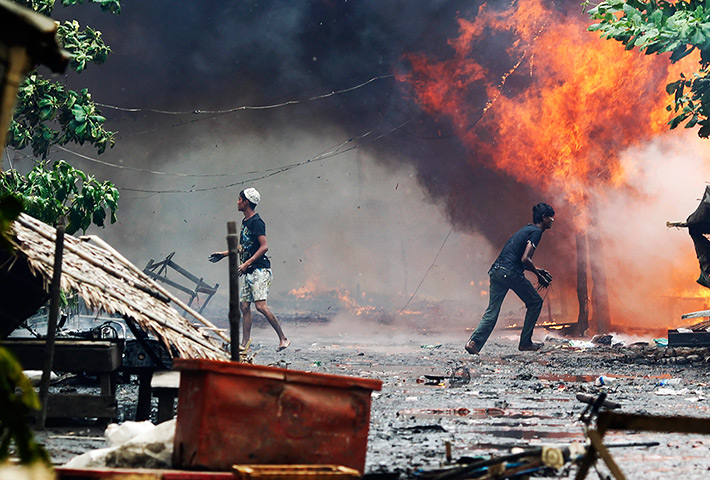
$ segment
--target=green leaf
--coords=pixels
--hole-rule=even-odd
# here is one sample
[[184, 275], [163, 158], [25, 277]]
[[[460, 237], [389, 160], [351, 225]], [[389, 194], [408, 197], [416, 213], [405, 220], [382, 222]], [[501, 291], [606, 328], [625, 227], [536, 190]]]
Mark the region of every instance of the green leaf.
[[687, 113], [682, 113], [677, 116], [671, 119], [668, 123], [670, 125], [670, 129], [674, 129], [688, 117], [690, 115]]
[[671, 62], [675, 62], [683, 58], [692, 52], [696, 48], [693, 46], [682, 45], [674, 50], [670, 58]]
[[106, 213], [104, 209], [102, 208], [96, 208], [93, 213], [92, 218], [92, 222], [96, 225], [102, 227], [104, 227], [104, 221], [106, 217]]
[[[111, 224], [116, 222], [115, 212], [118, 208], [119, 191], [108, 181], [100, 183], [94, 178], [74, 168], [65, 161], [54, 162], [52, 169], [48, 171], [46, 162], [38, 162], [26, 178], [13, 170], [9, 170], [0, 176], [0, 193], [4, 192], [23, 199], [27, 213], [52, 225], [56, 225], [60, 215], [66, 215], [69, 221], [67, 231], [70, 235], [81, 229], [85, 231], [93, 222], [99, 226], [105, 226], [106, 208], [110, 211]], [[102, 213], [95, 212], [102, 209]]]

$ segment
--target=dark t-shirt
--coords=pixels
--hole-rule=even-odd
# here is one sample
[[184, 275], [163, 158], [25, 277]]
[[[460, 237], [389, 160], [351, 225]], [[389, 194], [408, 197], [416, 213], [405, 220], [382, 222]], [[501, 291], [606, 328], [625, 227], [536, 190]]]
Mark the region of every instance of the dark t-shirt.
[[[242, 246], [241, 263], [243, 263], [252, 257], [260, 247], [258, 237], [266, 234], [266, 229], [264, 221], [260, 217], [258, 213], [251, 217], [242, 221], [240, 238], [240, 242]], [[270, 268], [272, 264], [265, 253], [253, 263], [246, 272], [249, 273], [258, 268]]]
[[536, 249], [542, 237], [542, 230], [533, 224], [529, 224], [518, 231], [507, 241], [498, 257], [494, 263], [494, 266], [498, 265], [518, 273], [523, 274], [524, 270], [524, 266], [521, 260], [528, 243], [532, 244]]

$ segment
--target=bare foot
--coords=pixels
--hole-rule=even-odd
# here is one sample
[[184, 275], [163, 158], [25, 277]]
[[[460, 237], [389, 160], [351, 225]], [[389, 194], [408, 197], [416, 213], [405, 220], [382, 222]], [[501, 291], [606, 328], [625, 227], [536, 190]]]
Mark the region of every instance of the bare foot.
[[285, 339], [281, 342], [280, 343], [278, 349], [277, 347], [277, 352], [286, 349], [291, 344], [290, 340], [286, 339]]

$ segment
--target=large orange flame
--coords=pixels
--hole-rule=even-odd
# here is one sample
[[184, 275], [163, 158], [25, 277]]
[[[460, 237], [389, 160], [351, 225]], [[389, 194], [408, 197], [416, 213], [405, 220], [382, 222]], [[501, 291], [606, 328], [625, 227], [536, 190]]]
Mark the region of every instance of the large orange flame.
[[[433, 59], [421, 52], [406, 55], [412, 70], [398, 79], [409, 87], [422, 110], [436, 118], [448, 119], [457, 136], [471, 151], [469, 162], [502, 171], [559, 203], [562, 199], [576, 210], [575, 226], [581, 230], [589, 225], [590, 200], [614, 189], [633, 190], [634, 171], [625, 171], [619, 153], [667, 130], [671, 115], [665, 107], [673, 101], [665, 92], [665, 84], [678, 78], [679, 72], [697, 70], [698, 58], [690, 56], [674, 65], [667, 56], [647, 55], [627, 50], [619, 42], [601, 39], [598, 34], [586, 31], [591, 19], [575, 7], [567, 13], [544, 0], [517, 0], [506, 10], [497, 10], [484, 4], [472, 20], [460, 18], [458, 36], [449, 40], [451, 52], [446, 58]], [[609, 285], [621, 293], [614, 306], [623, 318], [615, 320], [627, 325], [643, 322], [621, 307], [640, 302], [649, 311], [648, 289], [642, 299], [631, 299], [627, 288]], [[689, 282], [666, 281], [666, 303], [673, 304], [688, 294], [671, 292], [683, 290]], [[652, 279], [655, 272], [634, 272], [640, 279]], [[675, 313], [664, 317], [669, 321], [680, 316]]]
[[[459, 19], [459, 37], [448, 41], [454, 51], [449, 59], [435, 61], [422, 54], [407, 55], [412, 67], [411, 73], [399, 79], [410, 83], [418, 102], [429, 114], [450, 118], [457, 134], [472, 150], [472, 161], [485, 163], [510, 174], [520, 181], [540, 188], [549, 194], [558, 191], [576, 205], [584, 205], [587, 190], [594, 185], [624, 185], [625, 173], [619, 163], [618, 152], [635, 143], [667, 129], [669, 99], [663, 88], [669, 77], [670, 63], [666, 57], [646, 56], [625, 50], [618, 42], [599, 39], [598, 35], [585, 31], [590, 20], [582, 14], [569, 16], [545, 6], [541, 0], [521, 0], [508, 10], [495, 11], [483, 5], [474, 21]], [[507, 47], [491, 59], [490, 45], [507, 40]]]

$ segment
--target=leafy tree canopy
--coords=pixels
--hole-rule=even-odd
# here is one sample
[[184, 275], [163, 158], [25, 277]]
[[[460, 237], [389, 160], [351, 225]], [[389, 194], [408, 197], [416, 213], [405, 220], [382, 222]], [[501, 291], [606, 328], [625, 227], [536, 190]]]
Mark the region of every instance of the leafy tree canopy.
[[[32, 148], [34, 157], [41, 158], [26, 177], [13, 169], [0, 174], [0, 194], [9, 197], [6, 201], [12, 207], [12, 199], [22, 202], [27, 213], [51, 225], [56, 225], [61, 215], [68, 219], [66, 230], [69, 234], [86, 230], [92, 223], [103, 227], [107, 218], [114, 224], [119, 193], [111, 182], [101, 182], [63, 161], [53, 163], [50, 169], [46, 159], [52, 144], [64, 145], [68, 143], [91, 144], [101, 153], [114, 145], [113, 133], [104, 129], [105, 119], [97, 108], [86, 88], [78, 92], [68, 89], [63, 84], [43, 77], [36, 70], [28, 74], [18, 89], [17, 106], [8, 133], [7, 145], [17, 149]], [[59, 26], [57, 35], [63, 46], [71, 55], [70, 67], [78, 73], [84, 71], [89, 63], [100, 64], [106, 60], [111, 49], [102, 40], [101, 32], [89, 27], [82, 29], [77, 21], [66, 21]], [[55, 8], [55, 0], [13, 0], [19, 4], [49, 16]], [[119, 15], [121, 8], [120, 0], [86, 0], [99, 5], [103, 11]], [[63, 6], [82, 4], [85, 0], [61, 0]], [[3, 226], [0, 221], [0, 242], [2, 239]]]
[[667, 85], [665, 90], [674, 96], [674, 103], [666, 108], [675, 112], [675, 116], [668, 122], [672, 129], [685, 122], [685, 128], [699, 127], [698, 136], [706, 138], [710, 135], [710, 78], [708, 78], [708, 68], [710, 64], [710, 2], [702, 0], [679, 0], [675, 2], [651, 0], [605, 0], [589, 10], [590, 16], [598, 22], [590, 26], [588, 30], [601, 32], [602, 38], [618, 40], [629, 50], [636, 48], [648, 55], [670, 52], [670, 62], [676, 62], [698, 49], [700, 55], [699, 70], [689, 78], [682, 74], [678, 80]]
[[115, 223], [119, 192], [110, 181], [101, 182], [63, 161], [54, 162], [51, 169], [47, 168], [46, 162], [38, 162], [28, 176], [23, 176], [14, 170], [7, 171], [0, 179], [0, 196], [10, 195], [23, 200], [25, 213], [54, 226], [61, 215], [67, 218], [66, 233], [72, 234], [80, 230], [85, 232], [92, 223], [98, 226], [103, 227], [108, 216], [110, 223]]
[[[48, 155], [50, 147], [55, 144], [64, 145], [71, 142], [81, 144], [87, 142], [95, 147], [99, 154], [115, 144], [114, 132], [106, 131], [103, 125], [106, 120], [100, 113], [87, 90], [76, 93], [57, 82], [44, 78], [36, 72], [31, 72], [20, 85], [18, 93], [18, 105], [7, 136], [7, 145], [21, 150], [31, 145], [34, 156], [44, 158]], [[70, 68], [79, 73], [85, 70], [89, 63], [100, 64], [104, 62], [110, 52], [110, 47], [104, 43], [100, 32], [89, 27], [82, 29], [77, 21], [66, 21], [58, 26], [57, 34], [64, 47], [71, 55]], [[54, 8], [55, 0], [14, 0], [19, 4], [49, 16]], [[99, 3], [103, 11], [118, 14], [121, 8], [119, 0], [90, 0], [89, 3]], [[83, 3], [83, 0], [62, 0], [62, 6], [68, 6]]]
[[[0, 174], [0, 247], [11, 252], [10, 233], [11, 224], [24, 208], [28, 213], [55, 226], [60, 215], [68, 217], [67, 232], [85, 231], [93, 223], [103, 227], [108, 213], [111, 223], [116, 222], [118, 192], [110, 182], [100, 182], [62, 161], [54, 163], [49, 170], [46, 161], [39, 161], [25, 178], [13, 169]], [[46, 159], [51, 145], [89, 142], [101, 153], [114, 144], [113, 133], [105, 130], [103, 126], [104, 121], [86, 89], [78, 93], [67, 89], [61, 84], [43, 78], [36, 72], [31, 72], [20, 86], [18, 93], [18, 105], [7, 136], [7, 145], [19, 149], [31, 146], [35, 156]], [[30, 382], [23, 374], [21, 364], [5, 349], [0, 346], [0, 462], [6, 461], [14, 450], [21, 463], [42, 462], [49, 467], [50, 461], [47, 451], [36, 442], [26, 420], [31, 411], [40, 409], [40, 402]], [[81, 31], [77, 21], [64, 22], [58, 28], [58, 36], [71, 55], [70, 67], [80, 74], [91, 63], [101, 64], [105, 61], [111, 49], [102, 40], [101, 33], [88, 27]], [[19, 4], [46, 15], [51, 15], [56, 0], [14, 0]], [[120, 13], [120, 0], [87, 0], [101, 5], [102, 10], [116, 14]], [[62, 0], [62, 6], [81, 4], [85, 0]]]

